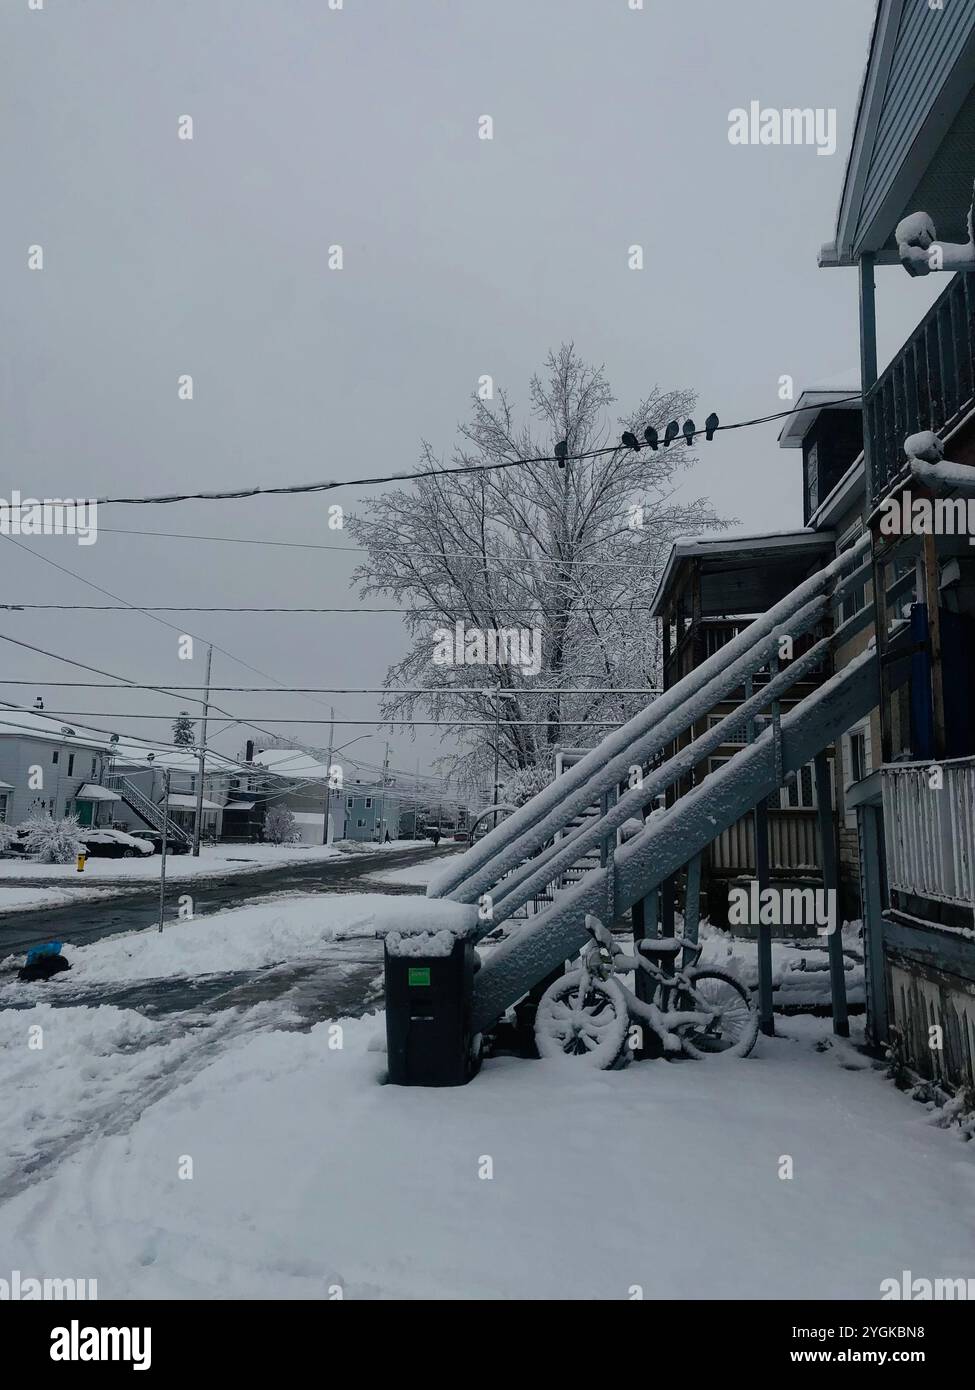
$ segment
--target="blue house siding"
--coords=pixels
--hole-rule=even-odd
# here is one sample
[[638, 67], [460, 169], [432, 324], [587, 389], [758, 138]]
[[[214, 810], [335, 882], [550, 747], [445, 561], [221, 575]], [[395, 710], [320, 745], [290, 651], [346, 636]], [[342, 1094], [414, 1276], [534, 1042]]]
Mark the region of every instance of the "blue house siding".
[[[975, 0], [951, 0], [942, 11], [932, 11], [926, 3], [908, 2], [902, 10], [883, 107], [879, 119], [869, 167], [864, 184], [860, 214], [855, 236], [857, 246], [863, 241], [886, 200], [895, 193], [895, 187], [912, 147], [943, 96], [947, 76], [958, 69], [959, 80], [964, 75], [958, 67], [975, 30]], [[923, 161], [911, 183], [916, 183], [923, 172]], [[964, 63], [968, 71], [967, 86], [971, 85], [970, 63]]]

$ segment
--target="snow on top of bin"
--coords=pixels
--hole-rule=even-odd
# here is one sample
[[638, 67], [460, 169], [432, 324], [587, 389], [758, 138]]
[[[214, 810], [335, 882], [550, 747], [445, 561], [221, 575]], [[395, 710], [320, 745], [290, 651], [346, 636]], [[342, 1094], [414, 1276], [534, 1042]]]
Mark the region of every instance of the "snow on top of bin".
[[387, 910], [375, 914], [377, 934], [385, 935], [386, 946], [391, 956], [448, 956], [459, 939], [466, 937], [477, 926], [477, 906], [460, 904], [447, 900], [432, 900], [418, 896], [397, 895], [389, 898]]
[[425, 932], [406, 934], [391, 931], [385, 938], [388, 953], [395, 957], [449, 957], [459, 939], [458, 935], [446, 928], [435, 932]]

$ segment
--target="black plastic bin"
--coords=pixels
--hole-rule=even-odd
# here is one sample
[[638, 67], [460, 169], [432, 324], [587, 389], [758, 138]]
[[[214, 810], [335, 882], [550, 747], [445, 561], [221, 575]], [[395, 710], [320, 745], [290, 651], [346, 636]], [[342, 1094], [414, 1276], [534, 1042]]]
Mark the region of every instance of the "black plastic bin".
[[472, 1037], [471, 1024], [474, 974], [478, 964], [472, 937], [459, 937], [449, 954], [423, 955], [401, 954], [404, 938], [400, 938], [395, 955], [390, 953], [388, 942], [384, 949], [388, 1074], [390, 1083], [404, 1085], [449, 1086], [466, 1084], [477, 1071], [480, 1059], [480, 1039]]

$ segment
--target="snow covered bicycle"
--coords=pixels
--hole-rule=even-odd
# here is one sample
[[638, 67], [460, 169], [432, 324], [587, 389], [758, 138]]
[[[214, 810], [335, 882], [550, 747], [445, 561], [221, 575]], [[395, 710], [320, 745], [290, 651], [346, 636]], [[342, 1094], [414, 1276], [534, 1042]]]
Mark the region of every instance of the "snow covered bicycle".
[[[726, 1056], [745, 1057], [752, 1050], [758, 1033], [758, 1015], [747, 988], [729, 974], [716, 969], [682, 966], [667, 973], [649, 957], [684, 953], [697, 959], [703, 947], [675, 938], [652, 938], [637, 943], [635, 956], [627, 955], [600, 921], [589, 914], [585, 925], [592, 939], [581, 954], [579, 967], [565, 974], [545, 991], [538, 1005], [535, 1022], [536, 1043], [541, 1057], [583, 1056], [595, 1068], [606, 1069], [620, 1061], [626, 1052], [631, 1019], [649, 1027], [660, 1039], [665, 1053], [683, 1053], [697, 1059]], [[649, 1003], [638, 998], [618, 977], [629, 972], [644, 972], [654, 983]]]

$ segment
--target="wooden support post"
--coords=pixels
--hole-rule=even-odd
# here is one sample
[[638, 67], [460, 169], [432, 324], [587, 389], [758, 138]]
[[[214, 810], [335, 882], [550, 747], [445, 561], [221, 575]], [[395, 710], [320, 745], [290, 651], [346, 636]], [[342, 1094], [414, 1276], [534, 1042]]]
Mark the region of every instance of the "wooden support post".
[[[759, 1013], [761, 1031], [768, 1036], [774, 1036], [774, 1025], [771, 946], [771, 925], [758, 923], [756, 928], [757, 934]], [[769, 887], [770, 871], [767, 802], [763, 799], [754, 809], [754, 828], [756, 871], [760, 902], [764, 891]]]
[[874, 266], [875, 260], [873, 253], [864, 252], [859, 259], [859, 308], [861, 387], [864, 400], [863, 414], [864, 436], [864, 463], [867, 510], [871, 511], [874, 501], [874, 454], [875, 442], [872, 437], [872, 417], [866, 403], [866, 397], [877, 381], [878, 365]]
[[881, 725], [881, 753], [884, 764], [893, 759], [892, 707], [892, 693], [888, 666], [885, 658], [888, 646], [887, 588], [886, 581], [887, 556], [885, 547], [876, 530], [872, 530], [874, 619], [879, 685], [878, 699]]
[[879, 806], [865, 805], [858, 808], [861, 890], [864, 924], [863, 931], [865, 964], [866, 1020], [866, 1041], [878, 1049], [888, 1041], [888, 1017], [886, 975], [883, 946], [883, 903], [881, 879], [882, 847], [882, 810]]
[[823, 751], [815, 755], [814, 765], [818, 820], [820, 834], [823, 883], [827, 893], [827, 902], [832, 908], [828, 945], [833, 1017], [833, 1032], [840, 1036], [849, 1037], [846, 985], [839, 906], [837, 861], [836, 826], [832, 804], [827, 754]]
[[942, 673], [943, 669], [940, 623], [940, 597], [938, 560], [934, 534], [924, 533], [922, 541], [922, 550], [927, 618], [933, 722], [934, 754], [936, 759], [943, 759], [946, 755], [946, 730]]
[[660, 935], [671, 938], [675, 933], [676, 901], [676, 877], [672, 876], [663, 881], [660, 891]]
[[[687, 864], [683, 937], [690, 942], [697, 943], [699, 936], [699, 929], [702, 855], [698, 852]], [[685, 951], [682, 956], [682, 966], [686, 967], [689, 963], [689, 953]]]
[[[634, 953], [637, 953], [639, 941], [658, 935], [658, 890], [654, 889], [647, 896], [633, 904], [632, 910]], [[634, 1054], [639, 1060], [659, 1056], [663, 1053], [659, 1041], [646, 1025], [641, 1025], [643, 1045], [635, 1050]], [[636, 970], [633, 988], [637, 998], [643, 1003], [650, 1003], [655, 987], [654, 982], [642, 971]]]

